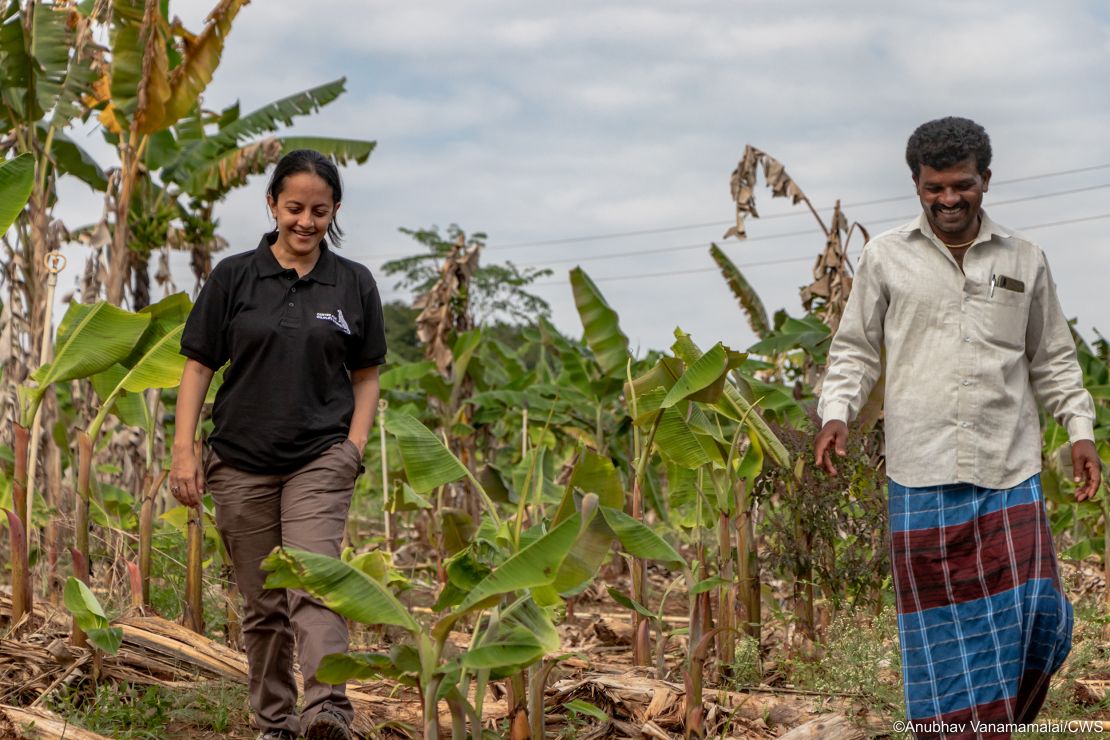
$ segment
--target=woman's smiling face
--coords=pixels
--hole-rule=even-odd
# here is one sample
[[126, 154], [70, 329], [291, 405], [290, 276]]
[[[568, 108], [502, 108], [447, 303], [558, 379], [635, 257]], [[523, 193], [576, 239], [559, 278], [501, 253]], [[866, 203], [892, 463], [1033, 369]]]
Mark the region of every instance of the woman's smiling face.
[[314, 173], [301, 172], [288, 176], [281, 184], [281, 189], [276, 201], [269, 194], [266, 199], [277, 224], [278, 238], [274, 247], [293, 259], [303, 259], [310, 256], [317, 250], [336, 214], [341, 204], [334, 202], [333, 191], [326, 181]]

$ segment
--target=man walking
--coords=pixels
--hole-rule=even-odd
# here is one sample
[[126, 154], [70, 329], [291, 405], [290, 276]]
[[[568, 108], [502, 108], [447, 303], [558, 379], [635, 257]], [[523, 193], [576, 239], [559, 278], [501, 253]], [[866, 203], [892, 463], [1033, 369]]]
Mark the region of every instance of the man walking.
[[1035, 243], [991, 220], [981, 206], [990, 181], [991, 147], [985, 130], [971, 120], [950, 117], [924, 123], [909, 137], [906, 156], [923, 210], [920, 218], [873, 238], [864, 248], [845, 313], [831, 347], [829, 365], [818, 408], [823, 425], [814, 442], [817, 464], [836, 476], [833, 454], [844, 455], [848, 422], [857, 415], [879, 377], [885, 353], [885, 422], [892, 556], [908, 720], [918, 736], [1009, 737], [1007, 726], [1033, 720], [1044, 701], [1050, 676], [1059, 668], [1071, 647], [1072, 610], [1062, 591], [1040, 483], [1041, 441], [1037, 402], [1068, 430], [1079, 502], [1093, 497], [1100, 483], [1100, 465], [1093, 442], [1094, 404], [1083, 386], [1074, 345], [1044, 253]]

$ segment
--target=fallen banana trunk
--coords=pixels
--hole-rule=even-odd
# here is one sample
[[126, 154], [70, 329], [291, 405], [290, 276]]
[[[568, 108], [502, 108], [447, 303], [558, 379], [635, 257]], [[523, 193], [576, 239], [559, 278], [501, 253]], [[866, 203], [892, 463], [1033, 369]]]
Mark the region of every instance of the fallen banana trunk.
[[44, 709], [38, 708], [28, 708], [0, 705], [0, 738], [26, 738], [34, 740], [105, 740], [111, 739], [67, 723], [64, 719]]

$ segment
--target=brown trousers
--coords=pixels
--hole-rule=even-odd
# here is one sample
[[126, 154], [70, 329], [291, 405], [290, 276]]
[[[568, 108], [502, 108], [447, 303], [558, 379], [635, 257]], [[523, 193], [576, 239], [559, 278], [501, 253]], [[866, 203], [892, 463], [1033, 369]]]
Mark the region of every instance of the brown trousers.
[[[244, 598], [242, 632], [248, 661], [250, 701], [258, 727], [263, 731], [283, 729], [300, 734], [320, 709], [330, 706], [351, 720], [354, 714], [343, 685], [324, 684], [314, 677], [323, 656], [348, 650], [348, 633], [345, 620], [301, 591], [262, 588], [267, 574], [260, 567], [264, 558], [277, 546], [286, 546], [338, 558], [355, 480], [360, 471], [361, 455], [355, 444], [345, 439], [302, 467], [288, 474], [256, 474], [233, 469], [211, 452], [206, 470], [207, 486], [215, 501], [217, 526], [230, 557], [239, 589]], [[293, 664], [294, 630], [299, 664], [304, 680], [304, 705], [299, 720], [296, 710], [297, 691]]]

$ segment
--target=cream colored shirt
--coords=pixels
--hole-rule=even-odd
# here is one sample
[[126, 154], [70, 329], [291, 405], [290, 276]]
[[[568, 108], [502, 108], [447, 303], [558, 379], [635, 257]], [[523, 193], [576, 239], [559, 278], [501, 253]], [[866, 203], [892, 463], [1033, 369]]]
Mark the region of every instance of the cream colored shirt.
[[1011, 487], [1040, 471], [1042, 442], [1037, 409], [1038, 402], [1067, 430], [1071, 440], [1093, 439], [1094, 405], [1084, 386], [1072, 335], [1061, 308], [1044, 253], [1033, 242], [991, 221], [984, 211], [978, 236], [964, 255], [963, 271], [922, 217], [871, 239], [863, 249], [845, 312], [833, 342], [818, 409], [822, 421], [855, 419], [880, 375], [882, 352], [886, 358], [885, 423], [888, 476], [901, 485], [916, 487], [965, 482], [996, 489]]

